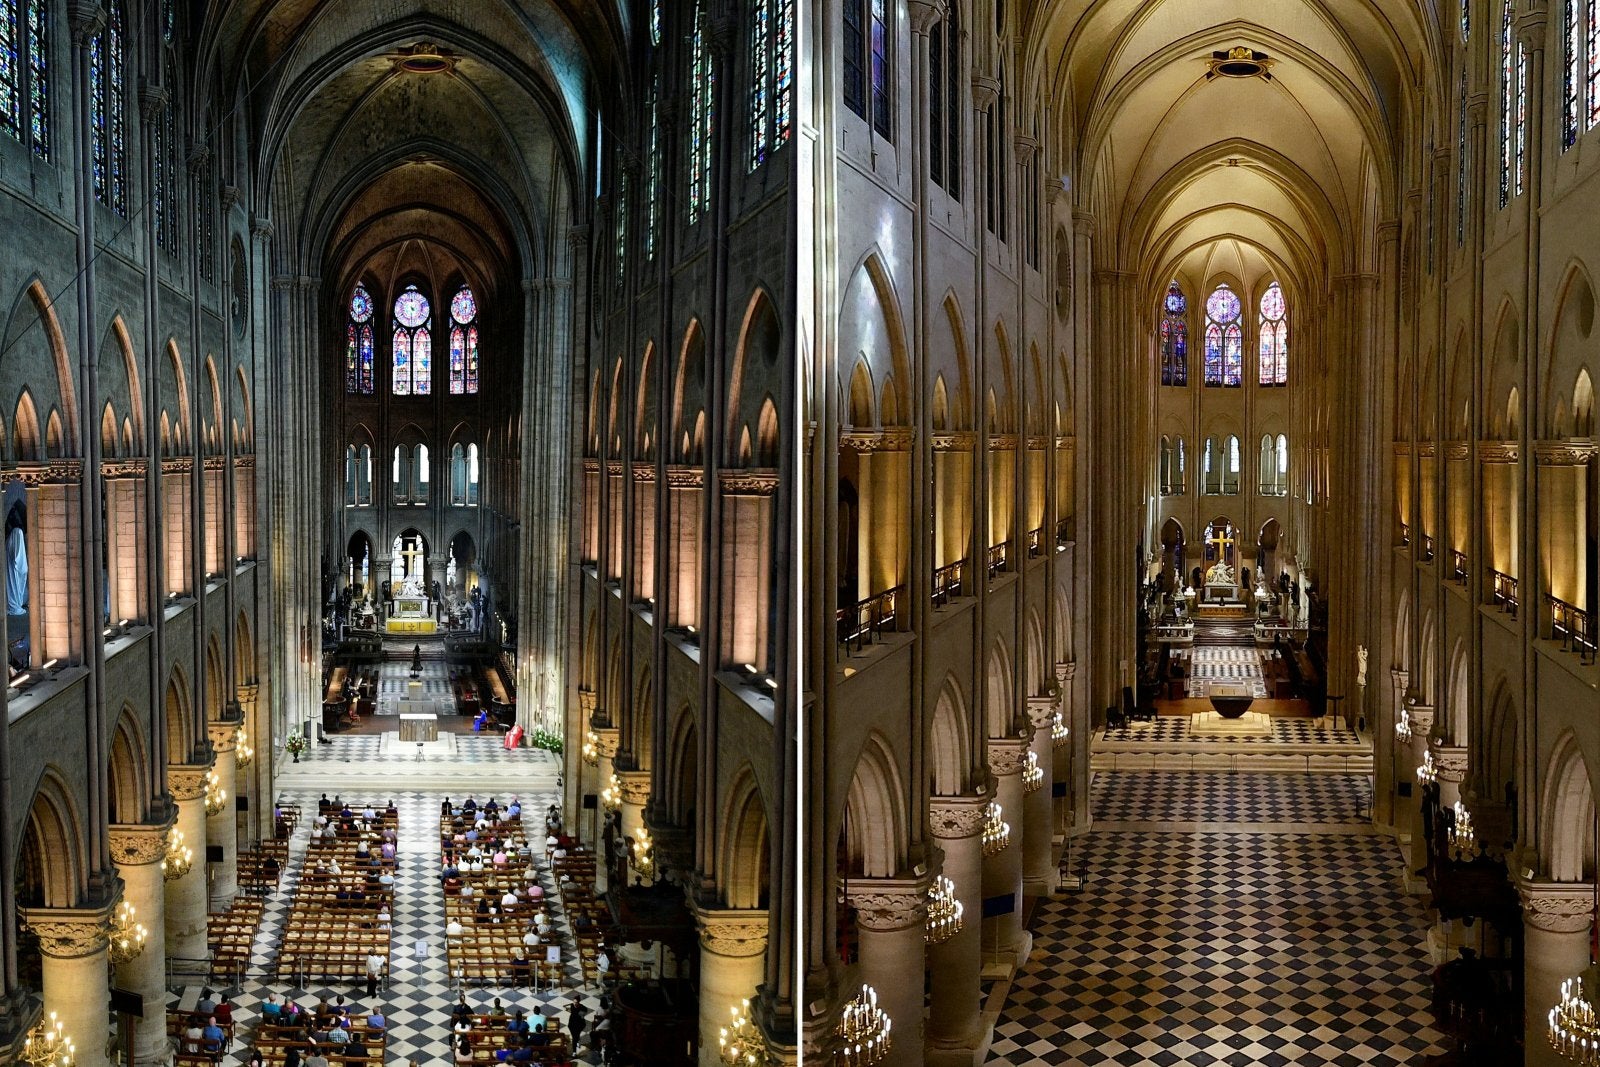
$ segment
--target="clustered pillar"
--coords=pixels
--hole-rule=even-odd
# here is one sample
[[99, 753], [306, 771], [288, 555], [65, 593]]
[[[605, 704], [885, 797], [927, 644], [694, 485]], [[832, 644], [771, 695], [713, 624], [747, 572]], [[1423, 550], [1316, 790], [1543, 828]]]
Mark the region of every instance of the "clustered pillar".
[[982, 968], [981, 916], [983, 855], [981, 837], [987, 803], [985, 795], [965, 797], [935, 797], [931, 805], [931, 832], [944, 853], [943, 875], [953, 883], [956, 898], [963, 906], [963, 926], [954, 936], [927, 949], [928, 979], [932, 990], [926, 1037], [926, 1059], [929, 1064], [971, 1064], [976, 1050], [984, 1044], [980, 976]]
[[762, 910], [711, 910], [697, 910], [696, 917], [700, 930], [699, 1007], [699, 1063], [704, 1067], [720, 1067], [718, 1036], [731, 1019], [730, 1009], [755, 996], [764, 974], [764, 962], [768, 936], [768, 915]]
[[[983, 920], [986, 962], [997, 967], [1020, 966], [1027, 958], [1030, 939], [1023, 926], [1021, 908], [1023, 865], [1022, 849], [1014, 842], [985, 858], [983, 864], [982, 895], [985, 900], [1010, 896], [1013, 904], [1005, 913]], [[1012, 828], [1013, 839], [1021, 832], [1024, 815], [1024, 791], [1022, 777], [1028, 746], [1026, 740], [1015, 738], [989, 738], [987, 751], [990, 770], [996, 781], [994, 796], [1002, 811], [1002, 817]]]
[[168, 1053], [165, 976], [166, 939], [165, 934], [165, 883], [160, 861], [165, 853], [166, 834], [177, 812], [169, 812], [167, 821], [159, 824], [113, 826], [110, 831], [111, 853], [124, 885], [124, 899], [134, 906], [136, 920], [146, 926], [147, 938], [143, 951], [135, 959], [116, 966], [116, 985], [141, 995], [144, 1000], [145, 1014], [134, 1023], [133, 1063], [159, 1063]]
[[927, 880], [920, 879], [871, 879], [851, 882], [849, 900], [856, 913], [860, 945], [859, 973], [862, 981], [877, 990], [879, 1006], [888, 1014], [892, 1027], [891, 1049], [882, 1063], [887, 1067], [919, 1067], [923, 1065], [926, 910]]
[[169, 791], [177, 805], [176, 826], [183, 835], [185, 845], [193, 850], [193, 865], [185, 874], [166, 883], [165, 929], [168, 951], [181, 972], [186, 964], [201, 968], [207, 953], [207, 900], [205, 850], [206, 836], [206, 817], [204, 807], [205, 775], [209, 767], [192, 766], [170, 766], [168, 774]]
[[75, 1067], [110, 1067], [110, 1034], [108, 1013], [109, 987], [108, 931], [116, 900], [99, 909], [31, 909], [23, 912], [30, 930], [37, 936], [41, 954], [43, 1000], [47, 1010], [56, 1012], [66, 1034], [76, 1045]]
[[1568, 1062], [1550, 1046], [1547, 1035], [1547, 1014], [1558, 1002], [1562, 982], [1583, 972], [1589, 964], [1589, 937], [1594, 918], [1594, 887], [1589, 884], [1522, 879], [1517, 886], [1523, 905], [1524, 935], [1524, 1014], [1526, 1067], [1560, 1067]]
[[219, 910], [228, 909], [237, 894], [237, 857], [238, 843], [236, 745], [237, 724], [229, 722], [210, 722], [208, 730], [216, 757], [213, 768], [218, 787], [224, 795], [223, 808], [215, 814], [207, 813], [205, 819], [205, 845], [221, 848], [221, 862], [215, 866], [215, 879], [210, 888], [211, 899]]

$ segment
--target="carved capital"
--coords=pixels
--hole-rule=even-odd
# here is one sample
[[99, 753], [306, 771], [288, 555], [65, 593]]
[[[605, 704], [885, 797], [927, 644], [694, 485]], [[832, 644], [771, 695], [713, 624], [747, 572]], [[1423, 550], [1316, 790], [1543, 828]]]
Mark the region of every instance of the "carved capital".
[[766, 912], [751, 910], [714, 910], [696, 908], [696, 921], [700, 931], [702, 947], [713, 954], [728, 957], [751, 957], [764, 953], [767, 945], [769, 921]]
[[620, 785], [622, 803], [643, 806], [648, 803], [651, 795], [651, 771], [618, 771], [617, 775]]
[[1546, 932], [1575, 934], [1587, 932], [1594, 920], [1593, 886], [1585, 883], [1527, 881], [1518, 879], [1517, 889], [1523, 905], [1524, 924]]
[[1059, 684], [1065, 690], [1074, 679], [1077, 665], [1075, 661], [1053, 664], [1054, 673]]
[[138, 104], [141, 115], [147, 123], [155, 121], [169, 105], [171, 95], [165, 86], [146, 82], [140, 85], [138, 96]]
[[977, 110], [985, 110], [998, 100], [1001, 85], [997, 79], [982, 74], [974, 74], [972, 81], [973, 102]]
[[587, 689], [580, 689], [578, 694], [580, 709], [585, 718], [591, 717], [595, 712], [597, 704], [597, 695], [595, 691]]
[[210, 769], [210, 765], [175, 765], [168, 768], [168, 789], [173, 799], [180, 802], [200, 799], [204, 796], [206, 783], [205, 776]]
[[987, 742], [987, 757], [990, 770], [997, 777], [1020, 773], [1024, 766], [1029, 748], [1027, 740], [1012, 738], [990, 738]]
[[[1468, 749], [1464, 746], [1455, 746], [1439, 744], [1432, 744], [1431, 748], [1438, 777], [1441, 781], [1459, 783], [1465, 780], [1468, 768]], [[1417, 728], [1413, 716], [1413, 729]]]
[[1591, 441], [1580, 439], [1539, 440], [1533, 445], [1537, 465], [1542, 467], [1584, 466], [1596, 453], [1598, 447]]
[[986, 818], [987, 797], [981, 794], [971, 797], [937, 797], [930, 802], [930, 829], [935, 838], [956, 839], [974, 837], [980, 834]]
[[1414, 736], [1426, 737], [1430, 732], [1434, 722], [1435, 710], [1432, 706], [1422, 705], [1416, 705], [1408, 707], [1408, 715]]
[[775, 494], [779, 484], [779, 476], [775, 470], [725, 470], [720, 473], [720, 481], [722, 490], [725, 495], [736, 496], [769, 497]]
[[906, 427], [893, 427], [881, 430], [863, 429], [848, 429], [840, 433], [840, 446], [864, 454], [882, 451], [887, 452], [908, 452], [914, 442], [914, 430]]
[[1514, 464], [1518, 462], [1520, 454], [1520, 442], [1514, 441], [1488, 441], [1480, 442], [1478, 449], [1479, 458], [1481, 462], [1495, 464]]
[[618, 751], [620, 740], [620, 731], [614, 727], [595, 726], [593, 730], [597, 737], [596, 746], [599, 753], [603, 758], [614, 759]]
[[238, 724], [229, 722], [207, 721], [207, 732], [215, 752], [232, 752], [235, 747]]
[[931, 440], [932, 447], [935, 452], [970, 452], [976, 444], [977, 436], [974, 432], [965, 430], [939, 431], [932, 435]]
[[926, 885], [922, 879], [872, 879], [861, 881], [852, 881], [849, 886], [848, 901], [856, 912], [859, 925], [867, 929], [882, 932], [890, 932], [926, 923]]
[[176, 810], [171, 808], [167, 822], [163, 825], [141, 824], [114, 824], [109, 828], [110, 846], [113, 861], [119, 866], [143, 866], [160, 861], [165, 853], [166, 837], [176, 816]]
[[79, 47], [87, 48], [93, 38], [103, 30], [107, 21], [107, 10], [96, 0], [70, 0], [67, 7], [67, 15], [70, 34], [75, 45]]
[[1390, 672], [1393, 684], [1397, 691], [1403, 694], [1409, 684], [1410, 675], [1409, 671], [1399, 668], [1391, 668]]
[[108, 907], [101, 909], [65, 909], [31, 908], [22, 911], [28, 929], [38, 937], [41, 952], [46, 956], [59, 959], [74, 959], [105, 952], [108, 946], [111, 910], [116, 905], [114, 900]]
[[1059, 706], [1059, 696], [1044, 695], [1028, 697], [1026, 702], [1025, 709], [1030, 723], [1035, 731], [1042, 729], [1049, 729], [1053, 724], [1055, 714]]
[[927, 35], [935, 23], [945, 16], [945, 6], [943, 0], [909, 0], [908, 6], [913, 32], [920, 35]]
[[247, 683], [236, 686], [236, 698], [241, 705], [251, 705], [257, 700], [259, 691], [259, 683]]

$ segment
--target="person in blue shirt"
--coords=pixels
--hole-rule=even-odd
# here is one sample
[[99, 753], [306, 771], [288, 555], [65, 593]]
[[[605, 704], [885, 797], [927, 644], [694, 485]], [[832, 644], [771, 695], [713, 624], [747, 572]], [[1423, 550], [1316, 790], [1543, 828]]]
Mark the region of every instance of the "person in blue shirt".
[[541, 1031], [545, 1028], [546, 1022], [546, 1017], [537, 1009], [534, 1014], [529, 1018], [527, 1023], [529, 1031]]
[[213, 1016], [202, 1030], [202, 1038], [206, 1051], [213, 1052], [221, 1050], [225, 1039], [224, 1031], [218, 1025], [216, 1020]]
[[519, 1010], [514, 1018], [508, 1021], [506, 1028], [508, 1032], [515, 1033], [524, 1033], [528, 1032], [530, 1025], [525, 1015], [525, 1013]]

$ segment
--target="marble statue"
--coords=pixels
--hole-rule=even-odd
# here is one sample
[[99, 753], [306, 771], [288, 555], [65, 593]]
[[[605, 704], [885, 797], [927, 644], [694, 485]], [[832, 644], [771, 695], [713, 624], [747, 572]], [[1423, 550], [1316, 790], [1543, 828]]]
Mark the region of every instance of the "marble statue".
[[1356, 684], [1364, 687], [1367, 683], [1367, 677], [1368, 653], [1364, 645], [1358, 645], [1356, 654], [1358, 675]]
[[1219, 561], [1206, 572], [1205, 580], [1207, 585], [1226, 585], [1234, 583], [1233, 571], [1224, 561]]

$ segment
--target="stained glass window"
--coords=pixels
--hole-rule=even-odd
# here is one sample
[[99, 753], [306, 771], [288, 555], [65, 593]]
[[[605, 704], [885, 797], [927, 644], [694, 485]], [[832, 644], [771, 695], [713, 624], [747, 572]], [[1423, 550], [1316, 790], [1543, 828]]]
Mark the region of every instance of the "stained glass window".
[[1525, 166], [1526, 132], [1526, 85], [1527, 81], [1526, 56], [1523, 44], [1519, 41], [1516, 46], [1516, 83], [1514, 116], [1515, 130], [1515, 179], [1514, 184], [1515, 194], [1520, 196], [1524, 191], [1523, 187]]
[[181, 226], [179, 222], [178, 180], [180, 173], [177, 161], [177, 143], [175, 105], [169, 102], [153, 125], [152, 148], [154, 157], [151, 203], [158, 247], [169, 254], [177, 255]]
[[881, 136], [889, 139], [892, 135], [890, 83], [892, 75], [889, 59], [890, 51], [890, 37], [887, 0], [869, 0], [871, 7], [871, 49], [870, 66], [872, 125]]
[[615, 247], [616, 285], [619, 290], [623, 287], [625, 277], [628, 205], [628, 187], [626, 174], [622, 172], [619, 176], [619, 191], [615, 222]]
[[449, 368], [451, 394], [476, 394], [478, 390], [478, 328], [476, 321], [478, 310], [471, 288], [464, 286], [454, 296], [451, 303], [450, 363]]
[[776, 28], [774, 104], [776, 147], [788, 141], [791, 135], [793, 122], [794, 14], [794, 0], [776, 0]]
[[27, 145], [41, 158], [49, 159], [50, 145], [48, 61], [45, 0], [0, 0], [0, 129]]
[[930, 33], [929, 55], [930, 69], [930, 173], [932, 180], [954, 198], [959, 199], [962, 162], [961, 121], [962, 108], [959, 85], [962, 75], [958, 5], [953, 3], [945, 19], [935, 24]]
[[90, 47], [90, 85], [92, 118], [91, 141], [91, 164], [94, 194], [99, 201], [120, 215], [126, 216], [125, 44], [126, 38], [123, 12], [121, 3], [113, 2], [108, 9], [108, 19], [105, 28], [92, 39]]
[[1258, 381], [1262, 386], [1281, 386], [1287, 383], [1288, 332], [1286, 314], [1286, 303], [1279, 283], [1275, 281], [1269, 285], [1260, 302], [1259, 347], [1260, 362]]
[[1460, 30], [1462, 41], [1465, 42], [1470, 38], [1470, 6], [1471, 0], [1460, 0]]
[[1456, 241], [1459, 246], [1464, 241], [1466, 224], [1468, 163], [1466, 134], [1467, 128], [1467, 71], [1464, 63], [1460, 76], [1460, 84], [1458, 100], [1458, 133], [1456, 181]]
[[1187, 385], [1187, 300], [1181, 288], [1176, 281], [1172, 281], [1164, 297], [1160, 327], [1161, 373], [1163, 385], [1182, 386]]
[[372, 395], [375, 387], [374, 361], [374, 335], [372, 321], [374, 307], [372, 298], [363, 285], [358, 284], [353, 291], [349, 304], [347, 318], [345, 379], [347, 393], [357, 395]]
[[412, 395], [425, 396], [431, 392], [431, 337], [429, 326], [431, 307], [426, 297], [414, 284], [409, 286], [396, 298], [393, 309], [394, 324], [393, 341], [392, 392], [398, 396]]
[[651, 42], [653, 46], [660, 46], [662, 39], [662, 19], [661, 0], [651, 0], [650, 29]]
[[842, 92], [845, 105], [863, 119], [867, 118], [865, 82], [865, 63], [866, 39], [864, 31], [866, 0], [842, 0], [842, 53], [843, 63]]
[[1587, 0], [1584, 21], [1586, 85], [1585, 97], [1586, 127], [1593, 128], [1600, 120], [1600, 0]]
[[771, 68], [770, 40], [771, 0], [751, 0], [750, 37], [750, 91], [749, 95], [750, 147], [749, 169], [753, 171], [764, 162], [769, 148], [769, 100]]
[[1502, 94], [1499, 132], [1501, 149], [1499, 191], [1499, 207], [1504, 208], [1510, 200], [1511, 174], [1513, 158], [1513, 108], [1515, 104], [1512, 29], [1513, 7], [1511, 0], [1504, 0], [1500, 47], [1500, 73]]
[[646, 261], [653, 260], [659, 216], [660, 147], [659, 142], [659, 74], [652, 82], [649, 119], [650, 123], [648, 171], [647, 224], [644, 236]]
[[1242, 329], [1239, 322], [1241, 304], [1238, 297], [1226, 283], [1215, 289], [1206, 302], [1207, 318], [1204, 358], [1204, 384], [1209, 387], [1214, 386], [1236, 387], [1242, 385]]
[[691, 45], [691, 93], [688, 217], [689, 224], [695, 224], [709, 207], [712, 150], [714, 69], [706, 39], [706, 19], [698, 4], [694, 15]]
[[1564, 0], [1563, 13], [1562, 86], [1561, 148], [1565, 151], [1575, 145], [1580, 126], [1580, 92], [1582, 85], [1581, 65], [1583, 53], [1582, 25], [1578, 17], [1579, 6], [1587, 0]]

